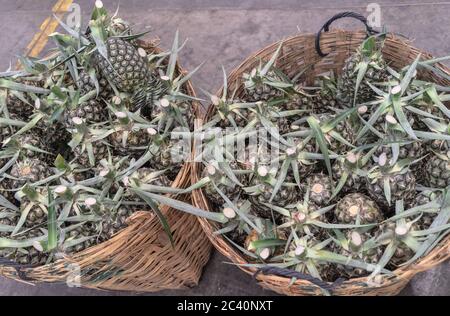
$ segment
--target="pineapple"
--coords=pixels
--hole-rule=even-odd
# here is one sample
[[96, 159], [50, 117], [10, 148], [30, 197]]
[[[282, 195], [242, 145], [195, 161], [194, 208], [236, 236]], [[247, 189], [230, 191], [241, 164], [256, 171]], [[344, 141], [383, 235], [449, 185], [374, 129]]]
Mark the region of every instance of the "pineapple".
[[[376, 241], [382, 244], [387, 244], [391, 242], [395, 242], [395, 251], [389, 263], [388, 267], [394, 269], [398, 268], [401, 264], [406, 262], [414, 256], [414, 251], [410, 248], [403, 241], [403, 239], [410, 235], [411, 232], [418, 231], [420, 230], [419, 225], [415, 222], [409, 221], [407, 220], [401, 227], [394, 222], [390, 221], [385, 223], [381, 225], [379, 229], [378, 234]], [[398, 228], [402, 228], [401, 230]]]
[[243, 128], [251, 121], [256, 117], [256, 113], [246, 108], [242, 108], [239, 106], [247, 102], [244, 100], [235, 99], [225, 100], [220, 99], [216, 96], [211, 96], [212, 105], [216, 108], [217, 112], [216, 116], [220, 119], [218, 126], [223, 129], [238, 127], [239, 128]]
[[69, 231], [66, 235], [66, 241], [74, 241], [83, 239], [88, 238], [82, 242], [77, 243], [73, 246], [63, 249], [68, 253], [77, 253], [82, 251], [94, 245], [102, 239], [99, 235], [98, 227], [97, 223], [93, 222], [87, 222], [74, 229]]
[[[46, 263], [49, 257], [48, 253], [46, 253], [33, 247], [30, 247], [26, 249], [20, 248], [14, 251], [13, 256], [12, 254], [12, 259], [16, 262], [23, 265], [30, 265], [37, 266], [42, 265]], [[40, 237], [45, 234], [39, 229], [34, 229], [20, 235], [17, 239], [21, 240], [22, 239], [27, 239]]]
[[332, 172], [333, 180], [337, 183], [346, 175], [346, 179], [344, 184], [341, 190], [343, 193], [358, 192], [362, 190], [365, 186], [366, 180], [362, 173], [363, 163], [360, 155], [350, 152], [345, 157], [341, 157], [335, 160], [332, 166]]
[[[378, 160], [378, 165], [369, 173], [368, 177], [367, 190], [370, 196], [378, 205], [384, 209], [388, 209], [393, 206], [397, 200], [403, 200], [406, 206], [414, 199], [416, 193], [416, 179], [413, 173], [408, 166], [404, 166], [406, 160], [401, 160], [393, 165], [388, 165], [386, 154], [381, 154]], [[387, 200], [387, 193], [385, 189], [388, 185], [390, 200]]]
[[296, 86], [295, 89], [297, 93], [291, 95], [289, 101], [284, 104], [285, 110], [299, 110], [297, 109], [307, 110], [311, 113], [318, 114], [322, 114], [327, 113], [341, 106], [336, 99], [336, 87], [334, 82], [331, 78], [327, 77], [320, 78], [318, 83], [321, 87], [318, 89], [312, 91], [312, 93], [304, 91], [303, 87], [299, 86]]
[[127, 41], [120, 38], [108, 38], [105, 44], [107, 49], [108, 59], [98, 54], [96, 55], [99, 68], [105, 78], [106, 78], [116, 86], [121, 92], [131, 92], [148, 80], [149, 74], [148, 66], [145, 59], [141, 55], [139, 50]]
[[[154, 146], [156, 147], [150, 146], [150, 150], [153, 154], [153, 156], [149, 163], [152, 168], [159, 170], [170, 168], [168, 171], [169, 178], [174, 178], [181, 168], [184, 161], [188, 158], [183, 156], [184, 154], [181, 147], [182, 145], [175, 140], [165, 139], [157, 139], [153, 142], [158, 145]], [[235, 165], [232, 166], [237, 169], [239, 168]]]
[[[53, 124], [49, 125], [40, 124], [36, 132], [40, 137], [42, 141], [44, 147], [50, 152], [54, 153], [54, 154], [67, 152], [69, 150], [67, 144], [70, 140], [70, 134], [62, 123], [58, 122], [54, 122]], [[54, 155], [47, 155], [45, 161], [50, 164], [52, 164], [54, 159]]]
[[[42, 226], [42, 225], [47, 223], [47, 213], [38, 205], [33, 205], [28, 214], [25, 222], [24, 227], [29, 228], [34, 228], [37, 226]], [[47, 227], [42, 227], [45, 228]]]
[[26, 158], [19, 161], [12, 167], [10, 174], [12, 178], [9, 182], [10, 189], [19, 189], [27, 183], [34, 183], [47, 178], [52, 174], [47, 164], [37, 159], [30, 159]]
[[22, 158], [37, 159], [45, 161], [49, 158], [47, 153], [39, 152], [38, 150], [48, 151], [49, 148], [46, 148], [46, 144], [42, 140], [39, 134], [35, 134], [30, 132], [11, 138], [7, 143], [7, 147], [16, 148], [20, 153]]
[[130, 152], [134, 152], [143, 153], [151, 142], [151, 135], [144, 129], [137, 130], [130, 130], [132, 131], [124, 130], [120, 130], [111, 134], [109, 138], [110, 143], [119, 154], [129, 154]]
[[[7, 98], [6, 103], [8, 110], [11, 114], [16, 115], [22, 119], [28, 119], [33, 114], [34, 110], [34, 102], [30, 96], [25, 92], [16, 92], [12, 93], [12, 91], [8, 90]], [[16, 82], [30, 86], [37, 87], [42, 87], [44, 83], [40, 80], [35, 80], [31, 79], [17, 78]], [[20, 99], [15, 93], [21, 96]]]
[[[343, 153], [351, 149], [349, 145], [354, 143], [356, 135], [355, 131], [352, 126], [352, 123], [346, 118], [342, 118], [336, 122], [336, 116], [328, 113], [325, 114], [313, 115], [322, 130], [326, 141], [328, 150], [337, 153]], [[311, 130], [309, 124], [301, 122], [304, 123], [299, 125], [299, 130], [303, 130], [307, 131]], [[297, 125], [297, 121], [292, 124]], [[298, 122], [305, 120], [303, 119]]]
[[[403, 144], [399, 144], [398, 159], [408, 159], [406, 158], [415, 159], [419, 159], [424, 156], [425, 152], [425, 148], [420, 141], [416, 141]], [[374, 155], [374, 159], [376, 163], [380, 155], [385, 154], [390, 163], [393, 163], [393, 154], [392, 145], [381, 145], [376, 148]], [[416, 169], [421, 169], [420, 167]]]
[[[410, 204], [411, 208], [416, 207], [422, 206], [429, 203], [433, 201], [437, 201], [441, 202], [442, 198], [442, 193], [439, 191], [430, 191], [426, 190], [428, 191], [423, 191], [418, 194], [411, 205]], [[424, 230], [429, 229], [437, 215], [437, 213], [423, 212], [420, 218], [417, 223], [420, 230]]]
[[366, 196], [362, 194], [358, 193], [353, 193], [347, 195], [340, 200], [337, 204], [334, 212], [338, 223], [352, 224], [356, 224], [359, 217], [360, 224], [369, 224], [381, 222], [383, 219], [383, 215], [376, 203]]
[[322, 206], [326, 206], [331, 198], [334, 184], [332, 180], [328, 176], [321, 173], [316, 173], [311, 175], [307, 179], [307, 184], [310, 190], [310, 195], [309, 197], [310, 201], [321, 207]]
[[313, 203], [309, 202], [305, 201], [301, 201], [295, 206], [295, 210], [291, 211], [291, 217], [283, 217], [283, 224], [278, 227], [284, 234], [287, 240], [291, 228], [294, 228], [296, 232], [300, 233], [302, 235], [308, 235], [316, 239], [321, 240], [327, 237], [325, 232], [327, 231], [311, 222], [312, 221], [316, 221], [324, 223], [328, 223], [328, 219], [326, 214], [315, 214], [319, 209], [319, 207]]
[[294, 183], [294, 179], [291, 177], [286, 178], [284, 183], [276, 194], [272, 197], [276, 179], [274, 174], [276, 170], [267, 168], [266, 166], [259, 166], [256, 171], [256, 173], [250, 183], [250, 187], [245, 189], [249, 195], [249, 199], [254, 206], [253, 209], [254, 213], [263, 218], [272, 218], [272, 213], [277, 220], [281, 215], [272, 210], [268, 205], [272, 205], [283, 208], [298, 201], [299, 190], [298, 186]]
[[[367, 82], [371, 83], [373, 85], [386, 82], [388, 79], [387, 65], [383, 58], [381, 51], [380, 43], [377, 43], [375, 37], [369, 37], [345, 62], [341, 76], [338, 81], [337, 93], [337, 97], [340, 102], [348, 107], [352, 106], [355, 99], [358, 104], [374, 100], [376, 95]], [[366, 70], [359, 86], [358, 91], [356, 91], [358, 72], [365, 67], [367, 66]]]
[[[92, 164], [89, 158], [89, 154], [87, 149], [86, 149], [84, 145], [82, 146], [78, 146], [73, 149], [73, 154], [74, 152], [76, 162], [80, 164], [81, 166], [86, 167], [92, 166]], [[95, 161], [98, 161], [107, 157], [108, 155], [108, 145], [102, 141], [100, 141], [102, 140], [90, 143], [92, 145], [93, 153], [93, 154]]]
[[139, 110], [142, 115], [148, 119], [156, 117], [158, 112], [156, 108], [157, 103], [161, 100], [168, 88], [166, 83], [162, 80], [154, 75], [148, 76], [148, 81], [144, 88], [135, 90], [131, 98], [131, 106], [130, 110], [134, 112]]
[[[10, 214], [0, 217], [0, 226], [6, 226], [15, 227], [17, 224], [19, 219], [19, 215], [16, 213], [10, 213]], [[10, 232], [6, 232], [8, 231], [4, 232], [0, 232], [0, 238], [8, 238], [10, 234]], [[8, 210], [3, 208], [2, 208], [1, 211]], [[0, 193], [1, 195], [1, 191]]]
[[108, 120], [108, 111], [106, 107], [103, 102], [93, 99], [92, 99], [72, 109], [68, 109], [65, 113], [64, 117], [65, 125], [69, 128], [74, 128], [73, 118], [78, 117], [84, 120], [87, 124], [98, 123], [104, 122]]
[[260, 217], [265, 218], [272, 218], [272, 212], [276, 219], [280, 217], [277, 212], [273, 212], [271, 208], [263, 204], [269, 204], [280, 207], [284, 207], [292, 203], [296, 202], [298, 195], [298, 189], [295, 184], [282, 186], [271, 202], [270, 199], [272, 195], [273, 187], [268, 184], [258, 184], [258, 194], [252, 195], [249, 196], [249, 200], [254, 204], [253, 212]]
[[261, 69], [255, 68], [249, 73], [243, 73], [244, 84], [246, 95], [246, 100], [249, 102], [255, 102], [262, 101], [266, 102], [271, 100], [275, 98], [279, 98], [283, 96], [284, 92], [278, 88], [269, 84], [282, 81], [276, 74], [274, 71], [270, 71], [265, 74], [261, 73]]
[[[203, 177], [209, 177], [214, 184], [208, 183], [204, 188], [206, 195], [213, 204], [221, 205], [225, 203], [224, 199], [216, 189], [214, 185], [226, 196], [231, 200], [235, 200], [239, 196], [241, 192], [241, 187], [228, 178], [228, 176], [217, 167], [212, 164], [209, 164], [204, 168], [203, 173]], [[236, 167], [236, 164], [229, 165], [231, 168]]]
[[[376, 243], [369, 244], [374, 237], [372, 233], [368, 232], [361, 233], [356, 230], [352, 230], [345, 233], [346, 240], [338, 240], [336, 245], [332, 245], [333, 252], [343, 255], [351, 259], [355, 259], [366, 263], [376, 265], [380, 260], [383, 254], [383, 249], [375, 244]], [[336, 267], [338, 274], [347, 278], [354, 278], [366, 276], [369, 272], [361, 268], [356, 268], [340, 264], [337, 264]]]
[[[80, 89], [81, 95], [84, 95], [92, 91], [96, 90], [95, 82], [94, 81], [86, 71], [81, 71], [79, 74], [79, 78], [78, 85]], [[98, 81], [98, 85], [99, 91], [98, 96], [104, 99], [109, 99], [109, 98], [113, 93], [113, 91], [107, 80], [101, 77], [97, 79]]]
[[0, 147], [1, 149], [4, 145], [5, 141], [7, 141], [14, 133], [14, 128], [9, 126], [0, 126]]
[[428, 185], [434, 188], [445, 188], [450, 185], [450, 151], [440, 153], [436, 153], [429, 158], [426, 162], [425, 167], [425, 175], [426, 181]]

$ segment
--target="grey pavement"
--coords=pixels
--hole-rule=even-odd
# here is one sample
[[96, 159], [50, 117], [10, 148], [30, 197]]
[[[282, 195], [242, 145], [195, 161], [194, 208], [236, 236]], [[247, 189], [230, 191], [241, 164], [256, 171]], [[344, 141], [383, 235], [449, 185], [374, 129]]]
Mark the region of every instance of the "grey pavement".
[[[154, 31], [148, 37], [157, 36], [161, 38], [161, 46], [169, 48], [175, 32], [179, 28], [181, 37], [189, 39], [187, 46], [182, 52], [180, 59], [185, 68], [192, 69], [201, 63], [206, 62], [193, 80], [195, 86], [213, 92], [220, 88], [222, 83], [221, 64], [229, 72], [251, 53], [275, 41], [300, 32], [316, 32], [329, 17], [341, 11], [356, 11], [364, 14], [368, 3], [374, 1], [348, 0], [335, 1], [315, 0], [286, 0], [282, 1], [266, 0], [251, 0], [247, 1], [231, 0], [177, 0], [173, 1], [157, 0], [150, 1], [140, 0], [120, 1], [120, 15], [125, 19], [136, 23], [136, 29], [141, 30], [150, 25]], [[414, 40], [414, 45], [431, 53], [436, 56], [450, 55], [450, 2], [416, 1], [398, 1], [378, 0], [382, 14], [382, 23], [391, 31], [403, 34]], [[42, 0], [38, 1], [26, 0], [0, 0], [0, 69], [5, 70], [11, 62], [15, 65], [16, 55], [22, 54], [43, 21], [49, 16], [50, 11], [56, 0]], [[229, 261], [218, 253], [214, 253], [198, 286], [189, 290], [163, 291], [151, 295], [273, 295], [274, 293], [262, 289], [248, 276], [232, 265], [223, 263]], [[67, 285], [43, 284], [34, 286], [0, 278], [0, 295], [135, 295], [136, 293], [113, 293], [65, 287]], [[427, 272], [418, 274], [400, 295], [450, 295], [450, 261]], [[83, 13], [84, 21], [86, 21], [94, 1], [78, 0]], [[336, 22], [337, 27], [356, 29], [362, 27], [357, 23], [347, 20]], [[117, 8], [119, 1], [104, 0], [105, 6], [113, 11]]]

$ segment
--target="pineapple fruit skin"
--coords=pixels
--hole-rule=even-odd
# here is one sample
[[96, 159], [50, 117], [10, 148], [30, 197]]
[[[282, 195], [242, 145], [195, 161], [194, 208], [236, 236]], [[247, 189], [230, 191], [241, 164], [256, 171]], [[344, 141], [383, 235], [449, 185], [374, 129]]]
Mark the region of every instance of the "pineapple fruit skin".
[[368, 197], [360, 193], [353, 193], [347, 195], [340, 199], [336, 206], [335, 211], [335, 217], [339, 223], [355, 224], [358, 216], [359, 216], [361, 224], [367, 224], [378, 223], [383, 220], [383, 214], [375, 202]]
[[333, 183], [329, 176], [321, 173], [317, 173], [309, 176], [307, 180], [308, 185], [310, 189], [310, 194], [309, 199], [318, 206], [325, 206], [330, 199], [331, 200]]
[[432, 187], [439, 188], [444, 188], [450, 185], [450, 161], [442, 159], [440, 157], [433, 155], [426, 163], [425, 170], [426, 168], [426, 176], [428, 185]]
[[65, 116], [65, 123], [68, 128], [73, 128], [74, 124], [72, 120], [76, 117], [82, 118], [87, 124], [94, 123], [100, 123], [108, 120], [108, 112], [106, 106], [100, 101], [94, 100], [96, 99], [92, 99], [71, 110], [66, 111]]
[[[341, 78], [338, 82], [337, 91], [337, 99], [343, 104], [349, 105], [353, 104], [355, 94], [358, 70], [357, 67], [366, 57], [358, 50], [355, 54], [351, 55], [346, 61], [342, 70]], [[372, 62], [376, 67], [369, 65], [368, 69], [358, 89], [356, 99], [358, 103], [363, 103], [374, 99], [376, 95], [372, 88], [365, 81], [369, 81], [372, 85], [380, 82], [384, 82], [388, 80], [388, 74], [386, 70], [386, 65], [381, 55], [376, 53], [371, 56]]]
[[[371, 198], [379, 205], [388, 210], [395, 206], [395, 201], [400, 200], [404, 200], [405, 204], [411, 203], [414, 198], [416, 194], [416, 179], [412, 171], [409, 170], [402, 174], [401, 173], [385, 175], [379, 178], [372, 182], [368, 182], [367, 190]], [[389, 182], [391, 190], [391, 201], [387, 201], [385, 196], [383, 187], [385, 178], [387, 178]]]
[[149, 73], [146, 63], [143, 57], [139, 55], [138, 51], [130, 42], [117, 38], [108, 38], [106, 45], [108, 53], [108, 60], [103, 57], [104, 56], [97, 55], [98, 63], [99, 68], [104, 77], [109, 79], [120, 91], [127, 92], [131, 92], [138, 86], [139, 86], [148, 79]]

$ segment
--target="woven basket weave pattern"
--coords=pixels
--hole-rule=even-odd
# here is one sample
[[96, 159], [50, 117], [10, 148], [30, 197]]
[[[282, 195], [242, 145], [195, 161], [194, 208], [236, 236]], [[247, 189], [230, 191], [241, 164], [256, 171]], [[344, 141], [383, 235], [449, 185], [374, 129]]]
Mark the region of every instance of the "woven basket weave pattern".
[[[281, 51], [275, 65], [279, 69], [292, 78], [299, 73], [303, 72], [302, 78], [299, 79], [309, 85], [313, 84], [317, 76], [331, 72], [340, 73], [345, 61], [357, 48], [366, 37], [366, 32], [352, 32], [340, 30], [335, 30], [321, 34], [321, 48], [324, 53], [330, 53], [322, 59], [315, 50], [315, 34], [308, 34], [295, 36], [283, 41]], [[396, 276], [383, 278], [379, 284], [368, 285], [367, 278], [352, 279], [335, 285], [331, 295], [394, 295], [400, 292], [415, 274], [427, 270], [444, 261], [450, 257], [450, 236], [446, 237], [432, 252], [412, 265], [395, 270]], [[411, 64], [420, 53], [423, 60], [431, 59], [432, 56], [413, 47], [406, 41], [390, 34], [386, 40], [383, 51], [384, 58], [392, 68], [399, 69]], [[322, 289], [308, 281], [298, 280], [292, 284], [289, 278], [275, 276], [258, 273], [255, 277], [261, 286], [279, 293], [289, 295], [324, 295]], [[229, 92], [236, 90], [236, 99], [245, 96], [242, 81], [242, 74], [258, 66], [261, 60], [269, 60], [279, 46], [279, 41], [257, 52], [248, 58], [228, 76], [228, 88]], [[200, 219], [203, 228], [215, 247], [235, 264], [244, 264], [248, 263], [246, 258], [223, 238], [213, 233], [218, 227], [204, 219]], [[196, 190], [193, 195], [194, 204], [198, 207], [211, 210], [207, 199], [201, 190]], [[449, 86], [449, 82], [428, 71], [419, 71], [419, 77], [443, 85]], [[201, 167], [197, 164], [193, 167], [192, 180], [194, 184], [198, 181]], [[254, 268], [239, 266], [245, 273], [254, 274], [258, 271]], [[204, 122], [213, 115], [214, 108], [210, 107]], [[450, 70], [444, 66], [438, 65], [441, 70], [450, 74]], [[217, 95], [221, 95], [222, 91], [218, 91]]]

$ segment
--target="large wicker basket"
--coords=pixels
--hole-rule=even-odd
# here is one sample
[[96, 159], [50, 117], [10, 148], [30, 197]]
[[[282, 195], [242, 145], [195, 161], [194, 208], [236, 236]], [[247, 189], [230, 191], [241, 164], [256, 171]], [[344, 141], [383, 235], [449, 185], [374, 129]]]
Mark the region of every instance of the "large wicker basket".
[[[198, 221], [194, 216], [162, 206], [161, 210], [168, 222], [174, 239], [174, 246], [172, 246], [157, 216], [150, 212], [138, 212], [128, 219], [129, 225], [108, 241], [92, 247], [71, 257], [66, 257], [48, 265], [37, 267], [26, 267], [19, 265], [0, 263], [0, 275], [26, 282], [62, 282], [72, 286], [78, 284], [83, 287], [107, 290], [113, 290], [143, 292], [152, 292], [167, 289], [177, 289], [191, 287], [198, 284], [204, 265], [208, 262], [211, 249], [211, 245], [205, 235]], [[189, 186], [190, 182], [191, 165], [186, 162], [171, 186], [181, 188]], [[161, 52], [154, 42], [142, 42], [138, 44], [149, 52]], [[195, 96], [195, 92], [190, 82], [185, 85], [187, 95]], [[199, 106], [196, 102], [194, 106], [194, 112], [199, 111]], [[184, 200], [191, 202], [190, 196], [185, 196]], [[182, 73], [183, 69], [178, 65], [178, 72]]]
[[[277, 271], [261, 270], [241, 265], [249, 263], [245, 256], [222, 237], [212, 233], [218, 228], [215, 224], [204, 219], [200, 219], [203, 228], [213, 244], [219, 251], [248, 274], [252, 274], [261, 286], [279, 293], [289, 295], [321, 295], [325, 293], [322, 289], [326, 289], [333, 295], [394, 295], [400, 292], [407, 284], [413, 276], [443, 262], [450, 257], [450, 236], [445, 239], [429, 254], [412, 265], [398, 269], [393, 277], [383, 277], [378, 284], [367, 284], [367, 278], [359, 278], [333, 284], [324, 282], [311, 282], [311, 280], [299, 279], [292, 283], [291, 277], [275, 275]], [[332, 71], [336, 74], [340, 72], [346, 59], [366, 37], [367, 33], [363, 31], [354, 32], [341, 30], [328, 31], [328, 25], [319, 42], [322, 54], [329, 53], [325, 57], [321, 57], [316, 50], [316, 34], [307, 34], [294, 36], [282, 41], [282, 48], [275, 65], [291, 78], [304, 70], [302, 80], [306, 83], [312, 85], [316, 76]], [[412, 63], [420, 53], [423, 60], [430, 59], [431, 55], [413, 47], [405, 40], [393, 35], [389, 35], [385, 43], [383, 53], [386, 60], [393, 68], [398, 69]], [[277, 42], [249, 56], [245, 61], [229, 74], [228, 81], [228, 89], [230, 93], [237, 89], [236, 98], [243, 97], [242, 73], [250, 71], [259, 64], [261, 60], [268, 60], [275, 53], [281, 42]], [[202, 191], [198, 190], [193, 195], [194, 204], [198, 207], [211, 210], [208, 200]], [[450, 82], [442, 79], [431, 72], [421, 69], [418, 74], [423, 78], [444, 85], [449, 86]], [[193, 167], [192, 179], [193, 183], [197, 182], [201, 173], [201, 166], [198, 164]], [[210, 106], [205, 122], [214, 114], [214, 108]], [[443, 72], [450, 73], [449, 69], [441, 65], [437, 65]], [[217, 95], [221, 95], [221, 89]]]

